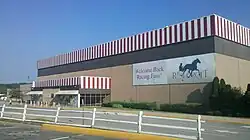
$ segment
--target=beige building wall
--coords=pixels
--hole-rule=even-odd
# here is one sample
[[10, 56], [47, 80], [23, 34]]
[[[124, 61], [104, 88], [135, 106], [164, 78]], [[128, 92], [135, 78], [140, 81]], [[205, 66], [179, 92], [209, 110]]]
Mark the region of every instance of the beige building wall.
[[54, 99], [52, 97], [51, 99], [51, 94], [53, 94], [61, 90], [58, 88], [54, 89], [43, 89], [43, 97], [42, 95], [43, 100], [42, 98], [43, 102], [47, 102], [48, 104], [52, 102], [51, 101]]
[[200, 102], [207, 101], [202, 98], [207, 94], [202, 93], [208, 90], [208, 88], [205, 88], [207, 90], [203, 90], [206, 85], [206, 83], [200, 84], [185, 84], [171, 85], [137, 86], [133, 86], [132, 79], [132, 65], [122, 65], [124, 66], [119, 66], [107, 68], [92, 70], [75, 72], [48, 76], [39, 77], [38, 80], [43, 80], [73, 76], [109, 76], [112, 78], [111, 89], [111, 101], [123, 101], [146, 102], [169, 103], [176, 104], [174, 103], [196, 102]]
[[225, 81], [233, 86], [242, 88], [243, 92], [246, 90], [248, 82], [249, 84], [250, 82], [250, 61], [245, 60], [237, 58], [224, 55], [220, 54], [216, 54], [216, 75], [220, 78], [226, 79], [225, 80]]

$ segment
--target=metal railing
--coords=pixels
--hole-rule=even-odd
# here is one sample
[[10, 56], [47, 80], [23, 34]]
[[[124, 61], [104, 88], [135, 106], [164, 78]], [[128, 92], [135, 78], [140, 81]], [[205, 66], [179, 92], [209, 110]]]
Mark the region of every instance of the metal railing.
[[[1, 107], [1, 114], [0, 118], [4, 119], [8, 119], [22, 121], [26, 121], [44, 123], [49, 123], [54, 124], [76, 126], [94, 128], [106, 129], [126, 131], [138, 133], [152, 134], [155, 135], [169, 136], [188, 139], [192, 139], [201, 140], [202, 138], [202, 132], [205, 131], [202, 127], [202, 123], [205, 123], [205, 121], [202, 121], [200, 115], [197, 115], [197, 120], [163, 117], [144, 115], [142, 110], [137, 113], [139, 114], [134, 114], [114, 112], [97, 111], [95, 107], [92, 111], [76, 110], [64, 110], [59, 107], [54, 109], [48, 108], [36, 108], [28, 107], [26, 103], [23, 107], [6, 106], [4, 103]], [[168, 131], [163, 132], [161, 131], [155, 131], [156, 128], [163, 130], [169, 129], [170, 130], [188, 131], [193, 132], [195, 136], [191, 136], [178, 134], [168, 134]], [[182, 125], [189, 123], [196, 127], [173, 125], [173, 120], [177, 124], [183, 121]], [[116, 124], [114, 128], [111, 126], [112, 123], [123, 124], [118, 128]], [[120, 127], [124, 125], [132, 125], [136, 129], [132, 129], [132, 126], [128, 126], [126, 129]], [[70, 123], [78, 119], [82, 121], [74, 123]], [[67, 121], [65, 122], [60, 122], [61, 118]], [[154, 129], [148, 129], [145, 127], [151, 127]], [[95, 123], [102, 122], [102, 125]], [[169, 122], [172, 124], [165, 124]], [[16, 111], [10, 111], [14, 109]], [[51, 112], [53, 114], [47, 114]], [[84, 122], [88, 120], [90, 122]], [[158, 121], [160, 123], [154, 123]], [[79, 113], [75, 116], [73, 115]], [[43, 118], [49, 119], [47, 120]]]

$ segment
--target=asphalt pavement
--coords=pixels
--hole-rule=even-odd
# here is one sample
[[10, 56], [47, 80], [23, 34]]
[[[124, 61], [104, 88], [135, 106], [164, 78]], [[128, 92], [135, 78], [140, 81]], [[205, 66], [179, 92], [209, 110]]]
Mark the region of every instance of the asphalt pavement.
[[[249, 140], [250, 136], [250, 125], [246, 125], [230, 123], [204, 122], [206, 123], [202, 123], [202, 128], [204, 128], [206, 132], [202, 132], [202, 137], [205, 140], [218, 140], [216, 139], [225, 140], [236, 140], [234, 139], [243, 140]], [[94, 127], [98, 128], [118, 130], [133, 131], [137, 131], [137, 124], [122, 123], [112, 122], [106, 122], [102, 120], [97, 119], [108, 119], [117, 120], [130, 121], [137, 122], [138, 118], [135, 114], [131, 116], [128, 115], [122, 116], [118, 114], [112, 113], [111, 114], [98, 112], [97, 110], [95, 123]], [[77, 119], [73, 117], [83, 117], [91, 119], [93, 114], [89, 113], [77, 112], [72, 112], [65, 110], [60, 112], [58, 119], [58, 123], [64, 123], [82, 125], [91, 125], [91, 120], [87, 120]], [[187, 139], [191, 136], [196, 137], [198, 132], [191, 130], [184, 130], [177, 128], [164, 128], [148, 126], [142, 125], [142, 131], [147, 132], [160, 133], [171, 136], [176, 135], [183, 136], [183, 138]], [[143, 117], [142, 122], [150, 124], [157, 124], [161, 125], [185, 127], [197, 128], [197, 122], [188, 122], [179, 120], [179, 121], [174, 120], [154, 119]], [[36, 114], [51, 115], [51, 117], [47, 117], [31, 116], [27, 115], [26, 119], [33, 119], [44, 120], [55, 121], [56, 109], [51, 109], [54, 111], [47, 112], [43, 111], [27, 110], [27, 114]], [[17, 115], [4, 114], [5, 118], [6, 117], [22, 118], [22, 115], [15, 114]], [[5, 111], [8, 112], [18, 112], [22, 113], [23, 110], [14, 109], [10, 109], [6, 108]], [[59, 117], [62, 116], [67, 116], [73, 118], [65, 118]]]
[[39, 125], [32, 125], [28, 124], [14, 123], [0, 121], [0, 132], [1, 140], [114, 140], [116, 139], [104, 138], [105, 137], [88, 136], [80, 134], [65, 133], [53, 131], [49, 131], [41, 130]]

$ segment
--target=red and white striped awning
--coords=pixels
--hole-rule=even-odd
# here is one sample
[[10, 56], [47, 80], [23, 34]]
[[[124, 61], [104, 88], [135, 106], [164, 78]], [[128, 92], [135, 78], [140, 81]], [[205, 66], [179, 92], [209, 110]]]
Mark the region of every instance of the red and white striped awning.
[[35, 87], [55, 87], [72, 86], [80, 86], [80, 88], [89, 89], [111, 89], [111, 79], [110, 77], [106, 77], [88, 76], [81, 76], [79, 77], [70, 77], [58, 79], [53, 79], [37, 81], [34, 82]]

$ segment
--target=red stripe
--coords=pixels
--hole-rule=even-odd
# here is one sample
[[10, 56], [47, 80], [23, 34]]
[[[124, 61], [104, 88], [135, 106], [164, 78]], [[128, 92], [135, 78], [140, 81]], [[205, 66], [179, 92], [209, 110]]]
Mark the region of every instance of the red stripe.
[[108, 42], [108, 55], [109, 55], [113, 54], [111, 52], [111, 42]]
[[88, 86], [87, 88], [89, 89], [90, 87], [90, 83], [91, 85], [90, 81], [90, 77], [87, 78]]
[[217, 17], [217, 33], [219, 37], [219, 27], [220, 29], [219, 20], [220, 20], [218, 16]]
[[105, 55], [105, 48], [103, 47], [105, 47], [103, 43], [102, 45], [102, 49], [101, 47], [102, 51], [102, 57], [106, 56]]
[[186, 34], [186, 40], [190, 39], [187, 37], [189, 37], [188, 30], [188, 22], [185, 22], [185, 28], [186, 32], [185, 30]]
[[137, 35], [134, 35], [134, 47], [136, 51], [137, 49], [137, 43], [136, 45], [137, 39]]
[[183, 41], [183, 24], [180, 24], [180, 41]]
[[167, 43], [167, 27], [165, 27], [164, 30], [164, 45], [168, 44]]
[[127, 37], [127, 41], [126, 48], [127, 48], [126, 52], [129, 52], [129, 42], [130, 44], [129, 39], [131, 38]]
[[101, 81], [100, 79], [101, 84], [100, 82], [101, 85], [101, 88], [99, 89], [103, 89], [103, 79], [104, 78], [100, 77]]
[[155, 46], [158, 46], [158, 30], [155, 30]]
[[201, 36], [201, 26], [200, 19], [197, 20], [198, 30], [198, 38], [202, 37]]
[[131, 36], [130, 39], [130, 48], [132, 52], [133, 50], [133, 36]]
[[99, 86], [99, 77], [97, 77], [96, 80], [97, 80], [96, 84], [98, 85], [96, 85], [98, 90]]
[[153, 35], [153, 31], [150, 32], [151, 36], [150, 38], [151, 40], [151, 45], [150, 43], [151, 46], [149, 47], [153, 47], [153, 38], [154, 40]]
[[109, 89], [111, 89], [111, 78], [109, 78]]
[[139, 34], [138, 37], [138, 49], [141, 50], [142, 49], [141, 46], [141, 42], [140, 44], [141, 40], [141, 34]]
[[160, 29], [160, 41], [159, 39], [160, 43], [161, 44], [158, 44], [162, 46], [163, 44], [162, 39], [162, 35], [163, 31], [164, 30]]
[[211, 23], [210, 21], [211, 29], [211, 35], [215, 35], [215, 15], [212, 15], [211, 18]]
[[96, 87], [95, 86], [95, 79], [97, 78], [91, 77], [92, 79], [92, 88]]
[[120, 44], [119, 40], [115, 41], [117, 42], [117, 49], [116, 47], [117, 51], [117, 54], [119, 54], [120, 48], [119, 50]]
[[123, 51], [124, 53], [127, 52], [126, 49], [126, 38], [123, 38]]
[[207, 34], [207, 17], [204, 17], [204, 35], [206, 38]]
[[146, 32], [146, 48], [150, 47], [149, 46], [149, 32]]
[[105, 83], [106, 89], [110, 88], [108, 86], [108, 78], [105, 78]]
[[142, 47], [140, 48], [144, 49], [145, 47], [145, 33], [143, 33], [142, 36]]
[[178, 38], [177, 33], [177, 25], [174, 25], [175, 38], [175, 44], [177, 41], [177, 36]]
[[171, 45], [172, 43], [172, 26], [170, 26], [169, 29], [169, 41]]
[[122, 49], [123, 45], [122, 43], [122, 39], [119, 40], [120, 53], [122, 53]]
[[191, 21], [191, 34], [192, 32], [191, 36], [192, 34], [192, 39], [196, 38], [195, 37], [195, 35], [194, 30], [195, 32], [194, 25], [194, 21]]
[[117, 45], [115, 40], [114, 42], [113, 40], [113, 43], [114, 55], [116, 54], [116, 45]]

